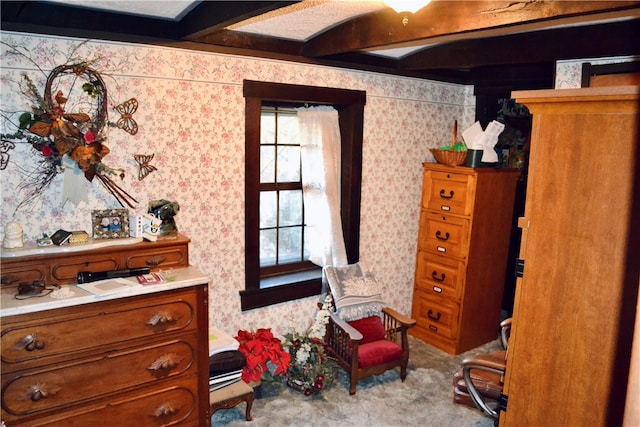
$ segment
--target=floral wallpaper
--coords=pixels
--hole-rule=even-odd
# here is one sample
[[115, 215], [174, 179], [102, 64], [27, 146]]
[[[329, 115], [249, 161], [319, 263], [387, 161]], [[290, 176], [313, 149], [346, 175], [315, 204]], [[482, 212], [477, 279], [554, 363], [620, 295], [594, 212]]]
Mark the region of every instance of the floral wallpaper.
[[[421, 184], [421, 162], [433, 160], [427, 149], [449, 143], [455, 118], [463, 129], [474, 123], [475, 105], [472, 87], [342, 69], [163, 47], [5, 32], [1, 33], [3, 54], [11, 46], [19, 48], [25, 56], [2, 57], [0, 111], [25, 111], [30, 107], [18, 88], [21, 73], [27, 73], [39, 88], [44, 87], [47, 72], [71, 58], [98, 58], [95, 68], [103, 74], [113, 105], [108, 106], [111, 121], [119, 117], [111, 107], [134, 96], [140, 104], [134, 115], [140, 130], [133, 136], [111, 128], [106, 143], [111, 151], [103, 160], [108, 166], [124, 168], [126, 175], [120, 185], [140, 202], [137, 213], [145, 213], [148, 201], [162, 198], [178, 202], [181, 209], [175, 218], [180, 232], [191, 238], [190, 262], [210, 277], [210, 323], [234, 335], [238, 329], [271, 327], [276, 335], [282, 335], [292, 327], [301, 330], [312, 324], [317, 298], [308, 298], [245, 312], [241, 312], [239, 292], [244, 288], [244, 99], [242, 95], [243, 79], [364, 90], [368, 95], [365, 109], [360, 257], [381, 283], [383, 297], [389, 305], [409, 316], [411, 306]], [[12, 220], [22, 224], [25, 240], [33, 240], [58, 229], [91, 231], [91, 210], [120, 207], [96, 181], [88, 185], [88, 202], [61, 204], [62, 183], [60, 174], [32, 207], [14, 212], [22, 196], [17, 188], [36, 160], [36, 152], [25, 143], [10, 151], [11, 162], [0, 174], [2, 190], [1, 229]], [[133, 154], [156, 154], [152, 163], [158, 170], [139, 182]]]
[[638, 57], [619, 57], [615, 58], [608, 58], [588, 59], [557, 61], [556, 66], [555, 88], [560, 89], [581, 88], [582, 70], [582, 64], [588, 62], [594, 65], [627, 62], [638, 60]]

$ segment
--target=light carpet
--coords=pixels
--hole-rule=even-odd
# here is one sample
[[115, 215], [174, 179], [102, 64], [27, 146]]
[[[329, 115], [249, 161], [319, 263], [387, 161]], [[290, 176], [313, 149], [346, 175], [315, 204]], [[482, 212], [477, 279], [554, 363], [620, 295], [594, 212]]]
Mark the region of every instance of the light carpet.
[[410, 360], [407, 377], [403, 383], [400, 379], [398, 368], [377, 376], [364, 379], [358, 383], [356, 395], [350, 396], [348, 390], [348, 376], [340, 369], [338, 381], [320, 395], [307, 397], [281, 384], [262, 384], [259, 391], [261, 395], [254, 400], [251, 424], [245, 421], [245, 403], [231, 409], [217, 411], [212, 417], [212, 426], [378, 426], [382, 427], [405, 426], [464, 427], [493, 427], [493, 421], [478, 411], [462, 405], [453, 404], [452, 376], [459, 367], [462, 359], [468, 355], [494, 350], [500, 348], [499, 340], [493, 341], [459, 356], [451, 356], [417, 339], [410, 337]]

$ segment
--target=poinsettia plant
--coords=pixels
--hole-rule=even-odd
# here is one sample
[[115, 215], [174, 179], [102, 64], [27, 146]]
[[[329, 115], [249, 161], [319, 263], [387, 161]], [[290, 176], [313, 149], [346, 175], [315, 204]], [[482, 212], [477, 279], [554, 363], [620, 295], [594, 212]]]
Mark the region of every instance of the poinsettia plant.
[[269, 376], [286, 376], [291, 358], [290, 354], [282, 347], [281, 340], [275, 337], [269, 328], [261, 328], [254, 332], [239, 330], [236, 339], [240, 345], [238, 350], [244, 354], [246, 358], [246, 364], [243, 369], [242, 374], [242, 380], [248, 383], [254, 382], [258, 382]]

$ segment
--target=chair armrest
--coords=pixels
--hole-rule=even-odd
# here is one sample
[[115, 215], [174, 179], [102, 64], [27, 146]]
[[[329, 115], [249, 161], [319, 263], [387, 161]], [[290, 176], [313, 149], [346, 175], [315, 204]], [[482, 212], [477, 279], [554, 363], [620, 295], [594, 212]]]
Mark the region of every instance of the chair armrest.
[[510, 333], [512, 322], [512, 318], [507, 318], [500, 323], [501, 328], [500, 335], [501, 345], [502, 343], [503, 348], [508, 349], [508, 344]]
[[381, 310], [394, 319], [403, 326], [408, 327], [414, 326], [416, 324], [416, 320], [403, 315], [399, 313], [393, 309], [389, 307], [385, 307]]
[[480, 370], [494, 373], [499, 375], [504, 376], [506, 367], [506, 360], [502, 357], [490, 354], [479, 354], [466, 359], [462, 361], [463, 376], [470, 396], [477, 408], [491, 417], [496, 421], [499, 416], [499, 412], [488, 406], [474, 384], [471, 375], [471, 370]]
[[344, 331], [349, 336], [352, 341], [360, 342], [363, 338], [362, 334], [342, 319], [335, 313], [330, 313], [330, 317], [332, 322], [338, 327]]
[[488, 353], [490, 354], [480, 354], [476, 355], [466, 358], [462, 361], [462, 367], [472, 366], [474, 370], [475, 369], [487, 370], [488, 371], [500, 374], [504, 374], [506, 367], [506, 360], [498, 354]]

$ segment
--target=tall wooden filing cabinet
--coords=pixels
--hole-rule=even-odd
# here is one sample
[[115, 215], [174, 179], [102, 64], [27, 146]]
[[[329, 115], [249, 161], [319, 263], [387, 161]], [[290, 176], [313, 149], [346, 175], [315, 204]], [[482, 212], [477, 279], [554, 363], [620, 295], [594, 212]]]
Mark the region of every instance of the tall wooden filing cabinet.
[[[500, 416], [500, 425], [521, 427], [550, 425], [572, 427], [621, 426], [624, 410], [627, 382], [639, 381], [629, 375], [633, 342], [640, 269], [639, 138], [640, 87], [604, 87], [581, 89], [516, 92], [512, 95], [533, 113], [533, 121], [528, 186], [524, 217], [520, 220], [523, 230], [520, 257], [524, 262], [524, 272], [517, 284], [504, 391], [508, 398], [507, 409]], [[627, 398], [630, 405], [638, 405], [638, 395]]]
[[409, 331], [412, 335], [451, 354], [458, 354], [483, 344], [497, 337], [506, 268], [516, 184], [520, 173], [512, 169], [454, 167], [432, 163], [424, 163], [423, 185], [412, 310], [412, 317], [417, 320], [416, 326]]

